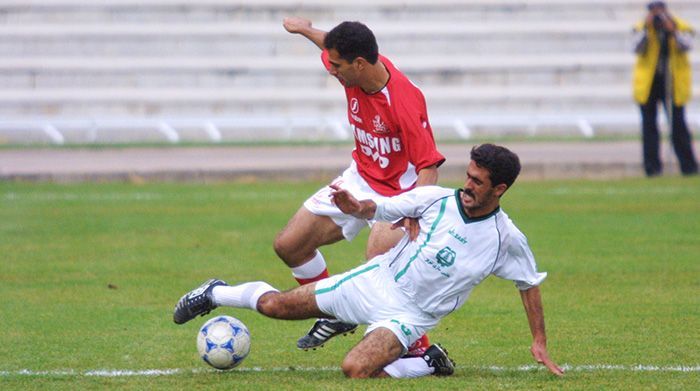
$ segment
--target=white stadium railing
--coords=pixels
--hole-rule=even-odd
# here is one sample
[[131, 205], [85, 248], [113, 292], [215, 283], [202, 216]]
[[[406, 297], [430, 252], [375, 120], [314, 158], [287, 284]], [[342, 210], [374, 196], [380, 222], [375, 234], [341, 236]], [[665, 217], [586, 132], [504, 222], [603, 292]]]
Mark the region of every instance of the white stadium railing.
[[[19, 120], [0, 120], [0, 137], [7, 132], [28, 132], [44, 142], [59, 145], [70, 143], [96, 143], [112, 140], [115, 134], [137, 130], [141, 136], [148, 135], [151, 141], [163, 141], [171, 143], [190, 142], [206, 143], [267, 141], [279, 142], [298, 141], [297, 129], [314, 129], [319, 141], [347, 141], [352, 139], [352, 132], [341, 114], [332, 117], [319, 117], [249, 116], [198, 118], [155, 118], [145, 119], [123, 118], [67, 119], [62, 118]], [[511, 129], [509, 134], [536, 135], [538, 128], [550, 128], [550, 135], [579, 135], [585, 138], [595, 137], [597, 128], [602, 126], [628, 130], [639, 126], [639, 117], [635, 110], [626, 112], [553, 114], [510, 113], [501, 115], [435, 116], [430, 120], [437, 139], [462, 139], [467, 140], [479, 135], [474, 133], [473, 128], [497, 128], [501, 131]], [[690, 126], [700, 126], [700, 115], [688, 115]], [[258, 130], [270, 131], [272, 136], [266, 139], [257, 134]], [[181, 136], [182, 129], [187, 129], [190, 135], [187, 139]], [[661, 127], [667, 132], [665, 118], [661, 115]], [[72, 139], [67, 138], [64, 134], [66, 128], [72, 135]], [[198, 136], [192, 138], [193, 131], [198, 131]], [[227, 131], [232, 135], [226, 136]]]

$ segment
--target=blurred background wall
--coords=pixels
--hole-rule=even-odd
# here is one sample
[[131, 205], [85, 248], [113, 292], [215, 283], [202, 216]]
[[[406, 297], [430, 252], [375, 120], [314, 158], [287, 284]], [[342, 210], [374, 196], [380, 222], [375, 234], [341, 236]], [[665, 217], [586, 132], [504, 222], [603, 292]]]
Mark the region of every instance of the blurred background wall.
[[[634, 60], [631, 45], [631, 26], [645, 15], [645, 1], [619, 0], [447, 0], [420, 1], [360, 0], [349, 1], [327, 0], [292, 1], [184, 0], [0, 0], [0, 144], [29, 143], [231, 142], [248, 141], [349, 140], [343, 91], [321, 66], [318, 49], [303, 37], [288, 35], [280, 24], [285, 15], [298, 15], [312, 19], [316, 27], [329, 29], [344, 20], [361, 20], [375, 32], [381, 50], [424, 91], [437, 140], [443, 140], [500, 135], [636, 135], [639, 131], [638, 109], [631, 99], [631, 71]], [[700, 0], [669, 1], [670, 11], [700, 28]], [[700, 99], [695, 99], [687, 108], [690, 129], [700, 129]], [[700, 55], [690, 53], [696, 80], [700, 80]]]

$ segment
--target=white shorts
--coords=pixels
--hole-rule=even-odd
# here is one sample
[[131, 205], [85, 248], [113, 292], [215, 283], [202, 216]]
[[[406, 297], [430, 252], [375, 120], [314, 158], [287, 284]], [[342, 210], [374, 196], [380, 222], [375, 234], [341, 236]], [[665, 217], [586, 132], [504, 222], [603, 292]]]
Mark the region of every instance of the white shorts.
[[345, 322], [368, 325], [365, 335], [380, 327], [387, 328], [395, 334], [403, 346], [405, 355], [408, 348], [424, 334], [437, 325], [440, 319], [423, 311], [394, 283], [391, 273], [386, 267], [381, 255], [366, 263], [345, 273], [329, 277], [316, 283], [315, 294], [317, 305], [321, 311]]
[[[366, 226], [372, 227], [376, 220], [369, 220], [359, 219], [353, 216], [345, 214], [336, 207], [331, 201], [330, 194], [333, 190], [329, 186], [325, 186], [318, 191], [304, 202], [304, 207], [312, 213], [316, 215], [330, 217], [342, 230], [343, 235], [349, 242]], [[351, 166], [344, 171], [342, 175], [334, 179], [331, 183], [349, 191], [357, 200], [371, 199], [376, 200], [386, 198], [374, 191], [360, 175], [357, 170], [354, 161]]]

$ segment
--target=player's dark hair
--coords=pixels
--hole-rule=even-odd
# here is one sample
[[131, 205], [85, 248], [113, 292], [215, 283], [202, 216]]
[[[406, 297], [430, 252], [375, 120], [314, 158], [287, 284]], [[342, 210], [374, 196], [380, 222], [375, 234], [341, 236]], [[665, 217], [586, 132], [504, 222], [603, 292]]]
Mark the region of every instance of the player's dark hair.
[[338, 52], [341, 58], [349, 62], [353, 61], [360, 56], [365, 59], [371, 64], [375, 64], [378, 59], [378, 46], [374, 35], [370, 29], [365, 25], [359, 22], [344, 21], [326, 34], [324, 41], [324, 46], [327, 50], [334, 49]]
[[475, 162], [478, 167], [487, 169], [490, 174], [489, 176], [493, 187], [502, 183], [506, 184], [508, 188], [514, 183], [521, 169], [521, 165], [518, 156], [507, 148], [488, 143], [473, 147], [470, 154], [471, 160]]
[[662, 8], [666, 8], [666, 5], [664, 1], [651, 1], [647, 3], [647, 9], [651, 11], [652, 9], [657, 7]]

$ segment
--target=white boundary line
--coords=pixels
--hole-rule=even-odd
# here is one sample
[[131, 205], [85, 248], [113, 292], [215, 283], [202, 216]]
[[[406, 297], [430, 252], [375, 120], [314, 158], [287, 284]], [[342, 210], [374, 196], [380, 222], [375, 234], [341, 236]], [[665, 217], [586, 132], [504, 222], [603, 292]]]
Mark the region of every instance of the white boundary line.
[[[175, 368], [173, 369], [125, 370], [111, 369], [103, 369], [83, 371], [67, 370], [60, 370], [38, 371], [26, 369], [11, 371], [0, 371], [0, 378], [15, 377], [103, 377], [109, 378], [116, 377], [134, 377], [167, 376], [183, 374], [212, 373], [220, 372], [212, 369], [183, 369]], [[667, 366], [645, 365], [620, 365], [606, 364], [584, 365], [567, 365], [561, 365], [565, 371], [574, 372], [592, 372], [611, 371], [634, 372], [680, 372], [691, 373], [700, 372], [700, 365], [671, 365]], [[232, 372], [258, 372], [265, 373], [302, 371], [303, 372], [313, 372], [340, 371], [339, 367], [272, 367], [268, 368], [256, 367], [245, 367], [232, 370]], [[457, 368], [458, 371], [471, 370], [482, 370], [496, 372], [518, 372], [543, 371], [547, 369], [537, 365], [525, 365], [516, 367], [496, 366], [461, 366]]]

